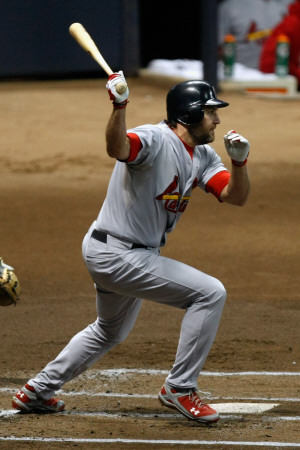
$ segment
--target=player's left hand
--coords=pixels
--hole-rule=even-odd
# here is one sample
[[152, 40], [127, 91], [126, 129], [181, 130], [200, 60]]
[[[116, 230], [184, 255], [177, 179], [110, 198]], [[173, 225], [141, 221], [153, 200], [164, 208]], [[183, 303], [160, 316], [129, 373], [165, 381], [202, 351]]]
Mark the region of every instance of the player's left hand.
[[119, 94], [116, 89], [116, 87], [120, 82], [127, 84], [126, 80], [124, 76], [123, 71], [119, 71], [114, 73], [110, 75], [106, 84], [106, 89], [108, 90], [109, 96], [115, 106], [124, 107], [125, 107], [128, 102], [129, 91], [128, 86], [126, 90], [123, 94]]
[[247, 159], [250, 149], [250, 145], [247, 139], [237, 133], [233, 129], [224, 136], [224, 141], [226, 150], [232, 161], [237, 163], [237, 165], [243, 165]]

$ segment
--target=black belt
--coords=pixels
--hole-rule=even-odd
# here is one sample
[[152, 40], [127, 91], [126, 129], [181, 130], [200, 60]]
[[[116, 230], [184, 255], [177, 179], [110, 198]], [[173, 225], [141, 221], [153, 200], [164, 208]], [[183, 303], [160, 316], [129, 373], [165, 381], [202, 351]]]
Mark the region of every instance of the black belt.
[[[94, 229], [91, 236], [95, 239], [103, 243], [107, 243], [107, 233]], [[147, 248], [149, 247], [142, 244], [133, 243], [130, 249], [143, 248]]]

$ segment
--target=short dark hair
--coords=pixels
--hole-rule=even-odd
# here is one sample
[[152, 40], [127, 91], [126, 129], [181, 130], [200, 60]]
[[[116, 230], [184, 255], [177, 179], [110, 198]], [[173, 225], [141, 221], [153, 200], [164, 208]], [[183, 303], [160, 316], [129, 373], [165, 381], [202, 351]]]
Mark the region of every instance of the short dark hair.
[[171, 120], [165, 119], [164, 121], [169, 127], [173, 128], [177, 128], [177, 122], [175, 120]]

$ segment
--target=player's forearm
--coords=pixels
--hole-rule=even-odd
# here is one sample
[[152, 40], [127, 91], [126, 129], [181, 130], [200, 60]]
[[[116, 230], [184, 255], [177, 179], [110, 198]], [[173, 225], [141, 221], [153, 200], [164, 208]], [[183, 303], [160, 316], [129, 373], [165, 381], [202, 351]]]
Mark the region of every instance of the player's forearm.
[[239, 206], [243, 206], [246, 202], [250, 191], [250, 183], [247, 170], [247, 159], [249, 155], [250, 145], [247, 139], [233, 130], [230, 130], [224, 137], [225, 148], [232, 161], [232, 165], [231, 176], [228, 185], [223, 190], [220, 197], [221, 200], [228, 203]]
[[116, 109], [114, 108], [107, 125], [106, 132], [106, 151], [110, 157], [122, 160], [126, 160], [129, 156], [130, 150], [130, 146], [127, 138], [126, 131], [125, 109]]
[[[123, 73], [124, 72], [120, 71], [110, 75], [106, 84], [106, 88], [108, 91], [110, 99], [113, 104], [113, 111], [108, 122], [106, 130], [106, 149], [109, 156], [124, 161], [128, 159], [130, 152], [130, 143], [126, 135], [126, 107], [128, 103], [129, 90]], [[126, 90], [121, 93], [117, 90], [120, 85], [126, 86]]]
[[236, 167], [233, 163], [232, 165], [231, 177], [227, 186], [223, 190], [221, 194], [220, 199], [224, 202], [239, 206], [243, 206], [246, 202], [248, 198], [250, 190], [250, 182], [247, 169], [247, 164], [242, 167]]

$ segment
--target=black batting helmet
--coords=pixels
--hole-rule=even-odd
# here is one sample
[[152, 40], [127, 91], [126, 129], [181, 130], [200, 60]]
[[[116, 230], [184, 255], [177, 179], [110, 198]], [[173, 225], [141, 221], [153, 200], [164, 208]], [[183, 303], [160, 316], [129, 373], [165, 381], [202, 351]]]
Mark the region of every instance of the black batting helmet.
[[204, 116], [203, 106], [216, 106], [219, 108], [228, 106], [228, 103], [220, 100], [216, 97], [215, 91], [213, 86], [207, 82], [196, 80], [191, 80], [189, 81], [185, 81], [178, 84], [171, 88], [167, 96], [167, 115], [168, 121], [175, 121], [186, 125], [190, 125], [201, 121]]

